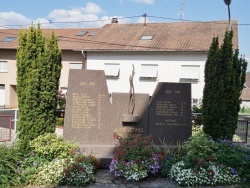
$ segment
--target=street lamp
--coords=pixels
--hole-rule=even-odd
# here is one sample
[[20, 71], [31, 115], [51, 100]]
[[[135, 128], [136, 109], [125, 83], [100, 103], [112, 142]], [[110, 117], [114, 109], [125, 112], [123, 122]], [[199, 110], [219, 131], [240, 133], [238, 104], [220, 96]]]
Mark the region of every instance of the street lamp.
[[228, 7], [229, 23], [229, 30], [231, 30], [231, 24], [230, 11], [230, 5], [232, 0], [224, 0], [224, 2]]

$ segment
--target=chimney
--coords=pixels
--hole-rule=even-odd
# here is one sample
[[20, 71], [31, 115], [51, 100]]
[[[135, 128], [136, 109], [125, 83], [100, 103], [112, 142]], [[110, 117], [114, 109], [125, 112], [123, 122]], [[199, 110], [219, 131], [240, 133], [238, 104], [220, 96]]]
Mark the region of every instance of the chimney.
[[114, 23], [118, 23], [118, 19], [116, 18], [112, 18], [111, 23], [113, 24]]

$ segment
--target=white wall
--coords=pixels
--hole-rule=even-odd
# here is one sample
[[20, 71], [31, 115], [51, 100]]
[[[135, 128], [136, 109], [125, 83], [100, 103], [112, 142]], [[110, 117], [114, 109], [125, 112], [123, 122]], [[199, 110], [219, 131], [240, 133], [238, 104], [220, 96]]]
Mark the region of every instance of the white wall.
[[[180, 82], [181, 70], [182, 65], [200, 65], [200, 78], [198, 82], [192, 84], [192, 98], [201, 98], [203, 94], [204, 80], [204, 69], [206, 58], [206, 53], [181, 53], [161, 52], [163, 53], [155, 52], [140, 53], [132, 52], [108, 52], [104, 53], [100, 52], [88, 52], [87, 69], [92, 70], [104, 70], [104, 63], [120, 63], [120, 75], [118, 79], [107, 79], [108, 89], [110, 93], [115, 92], [129, 92], [130, 85], [129, 82], [129, 77], [132, 72], [132, 64], [135, 68], [134, 85], [135, 93], [147, 93], [152, 95], [155, 88], [158, 82]], [[158, 76], [156, 81], [139, 80], [139, 77], [141, 66], [141, 64], [158, 64]]]

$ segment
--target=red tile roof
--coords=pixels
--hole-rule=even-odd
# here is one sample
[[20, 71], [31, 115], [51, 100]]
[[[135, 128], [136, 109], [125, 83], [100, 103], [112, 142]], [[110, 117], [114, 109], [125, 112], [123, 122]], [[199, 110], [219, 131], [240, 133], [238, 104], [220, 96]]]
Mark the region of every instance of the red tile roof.
[[250, 88], [244, 88], [242, 91], [241, 97], [240, 98], [244, 101], [250, 101]]
[[[208, 51], [209, 48], [212, 41], [213, 36], [218, 36], [221, 44], [224, 37], [225, 32], [228, 28], [228, 21], [214, 21], [210, 22], [181, 22], [159, 23], [149, 23], [145, 25], [143, 24], [120, 24], [118, 23], [108, 24], [101, 28], [87, 29], [88, 28], [70, 29], [54, 29], [55, 33], [59, 38], [59, 45], [62, 50], [74, 50], [97, 51]], [[13, 36], [18, 37], [19, 30], [11, 29], [0, 29], [0, 48], [11, 49], [16, 49], [18, 45], [18, 40], [16, 39], [11, 42], [1, 42], [2, 39], [8, 36]], [[231, 23], [234, 34], [233, 42], [234, 48], [238, 48], [238, 28], [237, 21], [233, 20]], [[144, 35], [152, 35], [154, 39], [147, 41], [139, 40]], [[48, 35], [51, 33], [52, 29], [43, 29], [43, 34]], [[76, 34], [81, 31], [89, 31], [83, 36], [76, 36]], [[90, 31], [97, 31], [93, 36], [89, 36]]]
[[[208, 51], [212, 41], [213, 36], [218, 36], [221, 43], [224, 38], [225, 32], [228, 28], [228, 21], [214, 21], [212, 22], [183, 22], [161, 23], [149, 23], [144, 26], [144, 24], [108, 24], [103, 27], [95, 36], [91, 44], [89, 45], [83, 46], [84, 49], [89, 50], [100, 50], [145, 51]], [[232, 21], [232, 28], [234, 32], [233, 44], [236, 49], [238, 46], [238, 30], [237, 21]], [[152, 35], [154, 39], [147, 41], [143, 41], [139, 39], [144, 35]]]
[[[82, 40], [89, 40], [95, 35], [91, 36], [89, 34], [93, 31], [98, 31], [101, 29], [99, 28], [78, 28], [76, 29], [70, 28], [66, 29], [42, 29], [43, 35], [47, 36], [51, 35], [52, 31], [54, 31], [58, 38], [59, 47], [63, 50], [81, 50], [83, 46]], [[20, 30], [16, 29], [0, 29], [0, 49], [17, 49], [18, 45], [18, 35]], [[13, 41], [9, 42], [2, 42], [2, 40], [7, 37], [16, 37]], [[81, 36], [77, 36], [77, 34], [82, 31], [87, 31], [86, 35]]]

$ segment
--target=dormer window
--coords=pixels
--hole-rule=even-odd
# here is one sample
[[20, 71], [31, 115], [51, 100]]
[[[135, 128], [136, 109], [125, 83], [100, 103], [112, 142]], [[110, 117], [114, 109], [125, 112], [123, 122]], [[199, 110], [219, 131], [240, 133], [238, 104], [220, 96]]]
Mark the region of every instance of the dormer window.
[[145, 41], [152, 40], [154, 36], [152, 35], [144, 35], [139, 39]]
[[77, 33], [76, 36], [83, 36], [88, 32], [86, 31], [81, 31]]
[[3, 39], [2, 38], [2, 42], [10, 42], [14, 40], [16, 38], [14, 37], [7, 37]]

